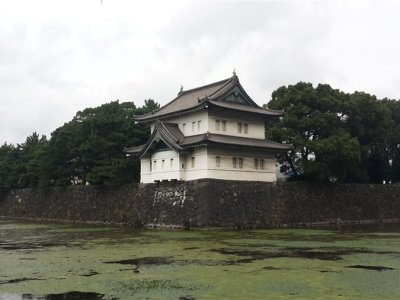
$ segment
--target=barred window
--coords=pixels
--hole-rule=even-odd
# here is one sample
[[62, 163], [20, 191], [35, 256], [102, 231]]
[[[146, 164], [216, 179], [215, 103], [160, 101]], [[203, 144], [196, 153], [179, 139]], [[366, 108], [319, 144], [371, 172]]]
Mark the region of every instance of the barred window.
[[244, 168], [243, 167], [243, 158], [238, 158], [238, 164], [240, 169]]
[[220, 130], [220, 120], [215, 120], [215, 130], [218, 131]]
[[222, 121], [221, 124], [222, 122], [222, 131], [226, 131], [226, 121]]
[[254, 169], [258, 169], [259, 167], [259, 160], [258, 159], [254, 159]]
[[216, 156], [216, 167], [220, 167], [220, 156]]
[[241, 133], [242, 131], [242, 123], [238, 123], [238, 133]]
[[260, 159], [260, 169], [264, 169], [264, 159]]
[[194, 168], [195, 166], [195, 157], [192, 157], [191, 160], [191, 167]]

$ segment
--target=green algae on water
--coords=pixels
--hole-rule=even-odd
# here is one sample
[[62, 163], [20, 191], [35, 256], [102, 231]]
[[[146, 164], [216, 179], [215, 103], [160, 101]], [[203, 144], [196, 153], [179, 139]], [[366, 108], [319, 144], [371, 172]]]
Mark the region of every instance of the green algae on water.
[[69, 224], [39, 224], [0, 222], [0, 299], [6, 295], [30, 295], [33, 299], [53, 295], [62, 295], [63, 299], [73, 299], [78, 295], [85, 295], [99, 299], [319, 299], [400, 299], [400, 227], [392, 226], [386, 231], [380, 227], [376, 232], [371, 226], [368, 230], [286, 229], [234, 231], [152, 231], [118, 227], [84, 226]]

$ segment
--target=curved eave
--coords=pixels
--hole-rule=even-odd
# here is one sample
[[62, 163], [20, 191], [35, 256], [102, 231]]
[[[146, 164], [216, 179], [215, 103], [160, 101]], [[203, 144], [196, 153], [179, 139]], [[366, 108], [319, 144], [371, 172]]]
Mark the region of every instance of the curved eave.
[[272, 152], [286, 152], [294, 148], [291, 144], [282, 144], [271, 141], [266, 139], [262, 140], [251, 138], [238, 137], [207, 133], [201, 135], [193, 136], [189, 137], [181, 144], [185, 149], [190, 148], [208, 145], [211, 144], [247, 148], [260, 149]]
[[[284, 148], [265, 147], [259, 146], [249, 145], [245, 146], [236, 144], [219, 142], [212, 141], [206, 140], [208, 141], [204, 141], [187, 145], [185, 145], [185, 149], [197, 148], [198, 147], [213, 145], [222, 145], [226, 146], [239, 147], [242, 149], [254, 149], [266, 151], [276, 153], [285, 153], [290, 150], [292, 149], [292, 147]], [[286, 144], [284, 144], [290, 146], [292, 145]]]
[[155, 140], [157, 136], [169, 147], [174, 150], [180, 153], [183, 153], [187, 151], [184, 148], [178, 144], [178, 140], [177, 142], [174, 137], [168, 130], [162, 122], [157, 122], [155, 126], [154, 130], [150, 137], [148, 141], [144, 146], [142, 150], [138, 153], [139, 158], [144, 158], [152, 149], [153, 144], [159, 142]]
[[220, 109], [233, 111], [237, 111], [238, 112], [261, 116], [265, 118], [278, 118], [284, 115], [284, 111], [271, 110], [267, 110], [262, 108], [258, 108], [254, 107], [241, 105], [233, 103], [225, 102], [214, 101], [210, 100], [212, 101], [208, 101], [210, 107], [214, 107]]
[[137, 147], [125, 148], [123, 151], [125, 154], [134, 156], [138, 156], [138, 154], [142, 151], [146, 144], [138, 146]]
[[160, 115], [150, 114], [145, 115], [136, 117], [134, 117], [134, 120], [139, 123], [146, 123], [151, 122], [157, 120], [161, 120], [166, 118], [175, 117], [202, 110], [202, 109], [206, 108], [207, 104], [204, 102], [200, 103], [200, 104], [190, 108]]

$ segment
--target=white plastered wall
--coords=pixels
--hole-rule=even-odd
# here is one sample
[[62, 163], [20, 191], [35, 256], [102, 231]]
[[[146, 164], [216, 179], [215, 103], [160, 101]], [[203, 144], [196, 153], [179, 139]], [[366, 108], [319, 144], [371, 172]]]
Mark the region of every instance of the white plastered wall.
[[[141, 159], [141, 183], [149, 183], [153, 182], [157, 180], [163, 180], [180, 179], [179, 165], [180, 165], [179, 155], [176, 151], [172, 150], [166, 150], [162, 151], [157, 151], [153, 153], [151, 158], [145, 159]], [[151, 171], [150, 168], [150, 162], [151, 164]]]
[[[182, 180], [193, 180], [203, 178], [208, 178], [208, 170], [207, 168], [208, 164], [207, 160], [208, 158], [207, 151], [207, 147], [200, 147], [194, 149], [192, 153], [182, 156], [182, 162], [184, 162], [184, 168], [181, 172], [182, 176]], [[192, 164], [192, 158], [194, 158], [194, 167]]]
[[[262, 139], [265, 139], [265, 126], [264, 121], [260, 120], [252, 120], [254, 121], [243, 119], [235, 119], [217, 116], [208, 116], [208, 131], [211, 133], [242, 137]], [[224, 132], [222, 129], [222, 121], [226, 121], [226, 129]], [[241, 133], [238, 132], [238, 123], [242, 123], [242, 128]], [[217, 130], [216, 125], [216, 120], [220, 120], [219, 125], [219, 130]], [[247, 130], [247, 135], [244, 131], [244, 124], [247, 124], [248, 129]]]
[[[208, 128], [208, 115], [207, 111], [203, 110], [195, 113], [188, 114], [173, 118], [162, 120], [165, 122], [172, 123], [176, 123], [185, 136], [190, 136], [194, 135], [203, 134], [207, 132]], [[186, 124], [184, 129], [182, 124]], [[200, 122], [200, 128], [199, 125], [199, 120]]]
[[[179, 155], [175, 150], [159, 151], [153, 153], [151, 160], [149, 158], [141, 160], [141, 183], [150, 183], [159, 180], [194, 180], [204, 178], [208, 178], [228, 180], [255, 181], [273, 182], [276, 181], [276, 169], [275, 164], [276, 160], [274, 155], [264, 151], [236, 149], [228, 149], [220, 147], [201, 147], [193, 149], [193, 152], [185, 155]], [[237, 160], [237, 167], [233, 168], [233, 157], [242, 158], [243, 162], [242, 168], [239, 167], [239, 163]], [[259, 168], [255, 170], [254, 159], [259, 159]], [[260, 159], [264, 160], [264, 168], [260, 169]], [[216, 156], [220, 156], [220, 163], [217, 167]], [[194, 168], [192, 165], [192, 157], [194, 157]], [[152, 169], [150, 172], [150, 160], [152, 164]], [[161, 165], [164, 159], [164, 167]]]
[[[238, 149], [232, 150], [215, 147], [208, 149], [208, 155], [207, 159], [208, 165], [208, 178], [230, 180], [253, 181], [261, 181], [272, 182], [276, 181], [276, 173], [275, 162], [276, 160], [274, 155], [266, 152], [242, 150]], [[242, 168], [239, 168], [239, 164], [237, 160], [237, 167], [233, 168], [233, 157], [242, 158], [243, 162]], [[259, 159], [259, 169], [255, 169], [254, 163], [254, 159]], [[260, 170], [260, 160], [264, 159], [264, 168]], [[220, 163], [217, 167], [216, 158], [218, 155], [220, 158]]]
[[141, 165], [141, 169], [140, 182], [145, 183], [151, 183], [152, 181], [152, 177], [150, 169], [150, 159], [149, 159], [144, 158], [140, 160]]

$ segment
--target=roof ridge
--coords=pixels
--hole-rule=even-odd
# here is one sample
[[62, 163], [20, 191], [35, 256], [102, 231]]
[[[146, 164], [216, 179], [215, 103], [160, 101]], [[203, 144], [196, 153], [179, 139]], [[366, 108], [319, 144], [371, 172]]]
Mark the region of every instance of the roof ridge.
[[237, 77], [235, 74], [234, 76], [229, 78], [229, 81], [228, 79], [224, 85], [223, 85], [218, 89], [209, 95], [207, 96], [211, 96], [218, 93], [219, 92], [224, 88], [230, 84], [233, 79], [236, 79], [237, 81]]
[[231, 77], [225, 79], [208, 84], [198, 87], [193, 88], [188, 90], [185, 90], [178, 94], [175, 98], [168, 102], [164, 105], [159, 108], [152, 111], [146, 114], [137, 116], [140, 118], [150, 115], [154, 114], [160, 110], [174, 102], [180, 98], [181, 96], [193, 91], [220, 84], [226, 81], [227, 82], [233, 78]]
[[[161, 125], [167, 134], [171, 137], [174, 142], [180, 141], [178, 140], [180, 139], [176, 140], [176, 137], [173, 136], [166, 127], [164, 123], [158, 120], [159, 124], [161, 124]], [[170, 124], [172, 124], [171, 122]]]
[[214, 82], [212, 83], [197, 87], [187, 90], [183, 90], [181, 94], [179, 94], [177, 98], [184, 94], [188, 93], [189, 92], [193, 92], [193, 91], [209, 87], [215, 85], [222, 84], [220, 83], [226, 82], [226, 83], [232, 79], [232, 77], [230, 77], [228, 78]]
[[255, 107], [262, 108], [262, 107], [257, 104], [250, 96], [244, 88], [240, 82], [240, 81], [238, 78], [237, 80], [240, 87], [244, 93], [250, 100], [251, 101], [257, 106]]

